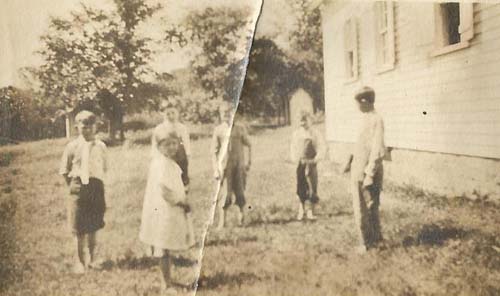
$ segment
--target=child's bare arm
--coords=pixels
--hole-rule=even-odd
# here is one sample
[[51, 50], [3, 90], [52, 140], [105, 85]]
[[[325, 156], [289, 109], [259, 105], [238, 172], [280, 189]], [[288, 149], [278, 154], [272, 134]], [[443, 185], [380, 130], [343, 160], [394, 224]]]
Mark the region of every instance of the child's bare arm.
[[252, 159], [252, 147], [250, 139], [248, 132], [246, 128], [243, 128], [243, 142], [246, 147], [247, 145], [248, 151], [248, 160], [246, 166], [246, 170], [249, 170], [251, 165]]
[[217, 129], [214, 133], [212, 137], [211, 146], [211, 152], [212, 158], [211, 156], [212, 161], [212, 165], [214, 172], [214, 176], [217, 180], [221, 178], [221, 173], [219, 167], [219, 162], [218, 155], [220, 151], [221, 145], [219, 138], [217, 134]]
[[59, 174], [63, 176], [67, 184], [69, 185], [70, 181], [69, 173], [71, 172], [72, 168], [73, 154], [72, 150], [73, 150], [71, 145], [67, 145], [65, 149], [62, 156], [60, 165]]

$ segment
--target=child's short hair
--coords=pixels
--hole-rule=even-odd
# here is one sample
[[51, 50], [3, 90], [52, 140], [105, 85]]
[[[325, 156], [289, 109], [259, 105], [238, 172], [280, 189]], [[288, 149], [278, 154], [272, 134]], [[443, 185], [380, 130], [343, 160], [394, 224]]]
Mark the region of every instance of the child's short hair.
[[75, 116], [75, 122], [78, 124], [91, 125], [95, 123], [96, 123], [96, 116], [93, 112], [86, 110], [84, 110], [80, 112]]
[[228, 111], [226, 110], [231, 110], [231, 112], [234, 108], [232, 103], [227, 101], [221, 101], [219, 106], [218, 108], [218, 112], [221, 113]]
[[180, 137], [177, 133], [176, 131], [172, 130], [156, 135], [156, 141], [158, 145], [159, 145], [164, 142], [171, 139], [176, 139], [174, 140], [180, 141]]
[[160, 103], [160, 109], [161, 111], [171, 108], [176, 108], [176, 107], [173, 103], [168, 100], [162, 100]]
[[356, 92], [355, 96], [355, 100], [359, 102], [365, 102], [374, 103], [375, 101], [375, 94], [374, 90], [370, 87], [365, 86]]

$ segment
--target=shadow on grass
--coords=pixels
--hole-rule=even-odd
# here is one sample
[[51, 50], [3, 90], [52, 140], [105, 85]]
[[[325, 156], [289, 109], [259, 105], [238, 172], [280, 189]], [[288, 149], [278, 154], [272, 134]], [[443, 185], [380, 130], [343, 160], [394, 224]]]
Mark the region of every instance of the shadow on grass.
[[205, 243], [205, 246], [234, 246], [240, 244], [238, 243], [253, 242], [257, 242], [259, 237], [255, 236], [250, 236], [248, 237], [239, 237], [231, 239], [218, 239], [210, 240]]
[[468, 235], [472, 233], [472, 231], [454, 227], [450, 226], [441, 226], [434, 224], [428, 224], [430, 225], [425, 225], [417, 232], [415, 236], [407, 236], [403, 239], [402, 246], [407, 247], [422, 245], [437, 246], [442, 246], [447, 240], [454, 239], [464, 239]]
[[[110, 260], [105, 261], [102, 265], [102, 269], [109, 271], [113, 269], [123, 269], [144, 270], [156, 267], [159, 265], [159, 258], [152, 257], [148, 257], [134, 258], [133, 257], [121, 259], [116, 261]], [[180, 256], [171, 257], [174, 265], [181, 267], [190, 267], [196, 265], [199, 261], [187, 258]]]
[[283, 225], [295, 222], [301, 222], [294, 218], [277, 218], [275, 219], [265, 220], [261, 219], [257, 219], [249, 222], [246, 226], [247, 227], [254, 227], [264, 225]]
[[224, 286], [241, 286], [244, 282], [246, 285], [250, 285], [260, 280], [258, 276], [252, 273], [243, 272], [236, 274], [227, 274], [223, 272], [219, 272], [212, 276], [201, 276], [198, 281], [198, 289], [203, 290], [212, 290]]
[[16, 250], [15, 225], [14, 220], [17, 207], [16, 201], [12, 198], [2, 199], [0, 201], [0, 292], [6, 290], [9, 286], [15, 282], [19, 283], [22, 279], [21, 274], [17, 268], [16, 270], [16, 262], [14, 262], [13, 256]]

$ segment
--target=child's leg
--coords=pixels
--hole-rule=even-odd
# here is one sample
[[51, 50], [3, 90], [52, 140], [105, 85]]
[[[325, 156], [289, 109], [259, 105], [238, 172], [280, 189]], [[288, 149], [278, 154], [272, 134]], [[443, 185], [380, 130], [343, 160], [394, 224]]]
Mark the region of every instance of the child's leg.
[[246, 172], [243, 166], [239, 166], [235, 174], [235, 178], [233, 184], [233, 189], [235, 196], [235, 202], [239, 209], [237, 219], [237, 224], [242, 227], [245, 214], [245, 209], [246, 201], [245, 194], [246, 176]]
[[170, 275], [171, 277], [170, 270], [170, 261], [169, 254], [167, 250], [164, 250], [164, 254], [163, 255], [160, 259], [160, 269], [162, 274], [163, 280], [163, 284], [162, 286], [166, 289], [171, 282], [171, 280]]
[[304, 216], [305, 210], [305, 201], [307, 198], [307, 186], [305, 178], [305, 167], [303, 164], [299, 164], [296, 170], [296, 176], [297, 188], [296, 192], [300, 202], [298, 206], [298, 209], [297, 220], [302, 220]]
[[317, 193], [318, 176], [317, 171], [317, 166], [313, 164], [311, 164], [307, 166], [309, 166], [308, 173], [306, 176], [308, 187], [308, 195], [309, 197], [307, 203], [308, 203], [307, 207], [308, 207], [306, 214], [307, 218], [311, 220], [317, 219], [314, 215], [314, 209], [319, 200]]
[[96, 254], [97, 252], [97, 232], [92, 232], [87, 235], [88, 249], [89, 249], [90, 261], [89, 265], [92, 267], [97, 267], [96, 264], [99, 264]]
[[367, 215], [368, 217], [367, 210], [365, 200], [364, 193], [361, 187], [363, 183], [356, 180], [352, 180], [351, 183], [351, 192], [353, 200], [353, 212], [357, 231], [359, 238], [360, 247], [364, 247], [366, 249], [368, 241], [367, 238]]
[[83, 273], [85, 270], [84, 266], [85, 262], [85, 254], [84, 250], [85, 246], [85, 235], [81, 234], [83, 235], [76, 235], [73, 237], [74, 247], [76, 251], [76, 252], [74, 256], [75, 262], [73, 268], [73, 272], [78, 273]]
[[[222, 186], [221, 185], [217, 203], [218, 219], [217, 229], [219, 229], [219, 230], [223, 228], [225, 224], [226, 213], [225, 211], [227, 199], [229, 198], [228, 193], [223, 190]], [[223, 182], [222, 184], [226, 183], [225, 185], [227, 188], [227, 182], [224, 182], [226, 180], [224, 180], [220, 182]]]

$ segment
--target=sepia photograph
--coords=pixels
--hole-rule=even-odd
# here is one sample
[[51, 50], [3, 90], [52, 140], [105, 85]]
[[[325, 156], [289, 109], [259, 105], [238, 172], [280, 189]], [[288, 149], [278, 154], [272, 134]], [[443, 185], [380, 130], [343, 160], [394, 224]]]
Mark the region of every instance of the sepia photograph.
[[0, 0], [0, 208], [0, 295], [358, 295], [500, 295], [500, 2], [288, 0]]

